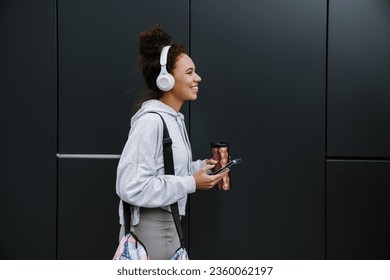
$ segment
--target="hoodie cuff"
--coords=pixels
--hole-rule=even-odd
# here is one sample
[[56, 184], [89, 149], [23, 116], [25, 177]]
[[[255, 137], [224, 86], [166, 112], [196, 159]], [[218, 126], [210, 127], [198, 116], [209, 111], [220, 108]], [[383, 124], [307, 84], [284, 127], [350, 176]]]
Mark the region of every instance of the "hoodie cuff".
[[194, 193], [196, 190], [196, 183], [195, 179], [192, 175], [187, 177], [188, 178], [188, 182], [185, 185], [185, 189], [187, 194]]
[[206, 166], [206, 159], [202, 160], [199, 160], [192, 162], [191, 168], [192, 166], [192, 172], [193, 174], [197, 172], [199, 170], [205, 166]]

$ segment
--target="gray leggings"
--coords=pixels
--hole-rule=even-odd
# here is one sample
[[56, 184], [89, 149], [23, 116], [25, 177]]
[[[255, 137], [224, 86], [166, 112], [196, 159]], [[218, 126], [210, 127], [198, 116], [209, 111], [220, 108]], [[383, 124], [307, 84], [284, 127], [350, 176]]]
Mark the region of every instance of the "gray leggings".
[[[140, 223], [132, 228], [133, 231], [146, 248], [150, 259], [155, 260], [169, 260], [173, 255], [176, 250], [180, 247], [180, 243], [173, 219], [172, 214], [160, 208], [154, 208], [150, 209], [146, 208], [141, 208], [140, 217]], [[121, 229], [120, 238], [124, 235], [124, 228], [122, 225]]]

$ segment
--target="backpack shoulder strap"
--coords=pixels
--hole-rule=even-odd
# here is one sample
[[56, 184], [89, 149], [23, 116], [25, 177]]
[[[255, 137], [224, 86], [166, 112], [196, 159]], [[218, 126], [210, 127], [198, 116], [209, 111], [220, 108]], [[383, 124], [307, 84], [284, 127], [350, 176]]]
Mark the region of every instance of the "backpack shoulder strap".
[[[166, 123], [163, 117], [159, 113], [155, 112], [149, 112], [159, 115], [162, 121], [163, 125], [163, 148], [164, 166], [165, 174], [170, 175], [175, 175], [174, 166], [173, 154], [172, 149], [172, 140], [169, 133]], [[184, 247], [184, 237], [180, 221], [178, 206], [177, 202], [170, 205], [171, 211], [174, 221], [176, 229], [180, 239], [181, 246]], [[130, 233], [131, 211], [131, 205], [123, 201], [124, 218], [125, 226], [125, 234]]]
[[155, 112], [149, 112], [159, 115], [162, 121], [163, 125], [163, 148], [164, 166], [165, 174], [168, 175], [175, 175], [174, 166], [173, 154], [172, 149], [172, 140], [170, 137], [169, 131], [168, 131], [166, 123], [164, 119], [159, 113]]
[[[171, 139], [164, 119], [159, 113], [153, 112], [154, 113], [159, 115], [163, 123], [163, 148], [164, 162], [164, 166], [165, 174], [169, 174], [173, 175], [175, 174], [174, 169], [174, 165], [172, 147], [172, 139]], [[178, 206], [177, 202], [170, 205], [172, 215], [175, 223], [176, 229], [180, 239], [181, 246], [184, 247], [184, 237], [180, 221]]]

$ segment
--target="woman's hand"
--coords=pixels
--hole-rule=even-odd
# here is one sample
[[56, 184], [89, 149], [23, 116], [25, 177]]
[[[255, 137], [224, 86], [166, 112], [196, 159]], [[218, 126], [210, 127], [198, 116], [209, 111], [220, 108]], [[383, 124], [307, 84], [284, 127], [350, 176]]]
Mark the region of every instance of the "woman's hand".
[[214, 186], [225, 176], [228, 171], [229, 173], [229, 169], [226, 169], [225, 171], [215, 175], [210, 175], [209, 176], [208, 171], [214, 168], [216, 161], [211, 159], [207, 160], [206, 159], [206, 163], [211, 162], [215, 164], [208, 164], [194, 174], [193, 176], [195, 180], [196, 184], [196, 188], [202, 190], [208, 190], [212, 188]]
[[206, 160], [206, 165], [213, 165], [217, 164], [217, 160], [215, 160], [212, 158]]

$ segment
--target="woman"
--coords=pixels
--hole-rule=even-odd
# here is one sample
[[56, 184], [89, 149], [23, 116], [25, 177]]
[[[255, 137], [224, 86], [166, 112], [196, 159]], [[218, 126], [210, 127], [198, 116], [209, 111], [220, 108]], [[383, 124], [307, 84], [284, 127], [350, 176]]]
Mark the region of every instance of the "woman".
[[[139, 47], [140, 52], [139, 65], [150, 93], [147, 99], [131, 119], [131, 129], [118, 166], [116, 190], [120, 198], [134, 206], [131, 221], [132, 229], [136, 235], [145, 245], [151, 259], [169, 259], [180, 245], [179, 240], [169, 207], [172, 203], [178, 202], [180, 216], [185, 215], [187, 195], [196, 191], [196, 189], [207, 190], [213, 187], [226, 173], [215, 175], [208, 175], [208, 171], [213, 168], [216, 163], [213, 159], [193, 161], [190, 143], [186, 130], [183, 115], [179, 112], [184, 102], [196, 100], [201, 77], [196, 73], [195, 65], [181, 44], [171, 43], [171, 36], [157, 24], [151, 29], [141, 33]], [[164, 119], [173, 142], [172, 146], [174, 161], [175, 175], [164, 175], [164, 164], [162, 143], [163, 125], [160, 116], [152, 112], [158, 112]], [[157, 79], [164, 64], [160, 59], [166, 57], [166, 69], [173, 77], [174, 81], [173, 88], [167, 87], [163, 78], [162, 85], [158, 85]]]

